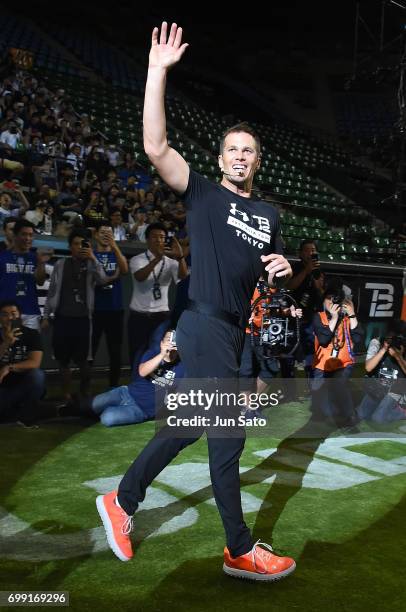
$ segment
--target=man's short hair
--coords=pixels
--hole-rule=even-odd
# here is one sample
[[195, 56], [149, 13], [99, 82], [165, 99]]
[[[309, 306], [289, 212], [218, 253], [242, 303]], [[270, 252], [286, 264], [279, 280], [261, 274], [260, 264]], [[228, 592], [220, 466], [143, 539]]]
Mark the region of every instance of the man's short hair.
[[311, 239], [306, 239], [302, 241], [301, 242], [299, 246], [299, 252], [302, 251], [305, 246], [309, 244], [314, 245], [317, 249], [317, 244], [315, 240]]
[[145, 232], [145, 237], [147, 240], [150, 234], [153, 230], [157, 230], [162, 231], [167, 235], [167, 231], [165, 227], [162, 223], [158, 222], [150, 224], [149, 224]]
[[13, 230], [14, 235], [18, 235], [19, 232], [24, 228], [32, 228], [34, 231], [35, 227], [34, 224], [29, 221], [25, 219], [20, 219], [15, 222], [15, 224]]
[[84, 240], [90, 240], [89, 232], [83, 229], [75, 229], [70, 232], [70, 233], [68, 237], [68, 243], [70, 247], [72, 243], [75, 238], [81, 238]]
[[21, 315], [21, 308], [19, 304], [16, 301], [12, 300], [4, 300], [0, 302], [0, 312], [3, 308], [10, 307], [16, 307]]
[[111, 224], [109, 220], [99, 220], [94, 223], [94, 226], [96, 232], [97, 232], [103, 227], [111, 227]]
[[259, 136], [255, 130], [246, 122], [241, 122], [229, 128], [225, 131], [221, 137], [219, 146], [220, 154], [223, 154], [225, 140], [228, 135], [232, 133], [237, 133], [242, 132], [250, 134], [254, 138], [257, 150], [258, 156], [262, 155], [261, 154], [261, 145]]

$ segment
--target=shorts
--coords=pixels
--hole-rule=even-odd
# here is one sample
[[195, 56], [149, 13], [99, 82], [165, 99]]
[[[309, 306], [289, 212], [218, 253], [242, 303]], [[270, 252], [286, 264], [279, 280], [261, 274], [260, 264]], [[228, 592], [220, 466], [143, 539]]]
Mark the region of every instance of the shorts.
[[90, 341], [90, 320], [86, 317], [72, 317], [56, 316], [53, 328], [53, 337], [52, 344], [55, 359], [62, 365], [68, 366], [71, 361], [77, 364], [83, 363], [90, 357], [89, 353]]
[[[241, 363], [239, 375], [240, 381], [240, 388], [244, 390], [244, 379], [256, 379], [258, 377], [265, 382], [269, 381], [275, 377], [279, 370], [279, 366], [278, 361], [274, 358], [270, 358], [268, 359], [264, 357], [263, 347], [259, 345], [258, 341], [255, 339], [253, 346], [251, 342], [251, 335], [247, 333], [245, 335], [244, 345], [241, 359]], [[249, 380], [247, 380], [247, 387], [251, 386]]]

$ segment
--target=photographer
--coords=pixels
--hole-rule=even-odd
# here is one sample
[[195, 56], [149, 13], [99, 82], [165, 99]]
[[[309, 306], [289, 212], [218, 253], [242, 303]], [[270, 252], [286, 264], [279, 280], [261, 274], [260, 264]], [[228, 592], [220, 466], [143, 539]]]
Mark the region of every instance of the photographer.
[[365, 388], [366, 393], [357, 410], [359, 418], [382, 423], [406, 418], [406, 321], [395, 320], [389, 324], [389, 328], [384, 338], [380, 340], [375, 338], [370, 341], [367, 352], [365, 364], [365, 369], [367, 373]]
[[121, 365], [121, 353], [123, 338], [123, 317], [124, 317], [121, 275], [127, 274], [128, 270], [127, 260], [114, 240], [112, 229], [108, 222], [103, 221], [98, 224], [94, 235], [96, 242], [95, 256], [102, 265], [105, 272], [109, 278], [110, 282], [101, 286], [96, 286], [95, 293], [95, 307], [93, 317], [92, 353], [95, 358], [102, 335], [105, 334], [106, 341], [109, 357], [109, 388], [118, 387]]
[[48, 327], [49, 318], [54, 315], [53, 344], [54, 355], [59, 364], [64, 399], [69, 400], [71, 396], [71, 375], [70, 362], [74, 361], [78, 366], [80, 371], [80, 389], [85, 395], [88, 391], [90, 382], [90, 372], [88, 362], [90, 355], [91, 323], [94, 306], [95, 284], [105, 284], [109, 279], [104, 270], [102, 265], [95, 256], [87, 239], [87, 233], [82, 230], [73, 230], [69, 236], [68, 241], [72, 256], [57, 261], [53, 270], [44, 311], [43, 329]]
[[0, 303], [0, 414], [2, 418], [12, 416], [13, 420], [20, 419], [31, 421], [35, 415], [38, 403], [45, 391], [45, 374], [40, 368], [43, 352], [40, 336], [37, 331], [24, 326], [21, 320], [21, 312], [17, 303], [11, 300]]
[[134, 424], [154, 419], [157, 411], [164, 403], [166, 391], [174, 391], [180, 378], [184, 377], [184, 368], [180, 361], [173, 330], [167, 331], [160, 342], [159, 349], [155, 343], [143, 354], [137, 371], [128, 385], [119, 387], [98, 395], [91, 401], [91, 410], [98, 416], [103, 424], [108, 427], [118, 425]]
[[[347, 384], [341, 380], [351, 377], [354, 362], [353, 345], [362, 341], [363, 331], [354, 312], [354, 306], [351, 300], [345, 298], [342, 287], [330, 287], [325, 291], [323, 302], [324, 311], [314, 315], [313, 324], [315, 335], [315, 352], [313, 361], [312, 400], [312, 407], [314, 411], [333, 418], [338, 426], [353, 425], [356, 420], [351, 396]], [[326, 379], [336, 379], [335, 383], [330, 380], [327, 384]]]
[[[314, 313], [320, 311], [322, 306], [324, 281], [324, 274], [321, 272], [319, 258], [316, 245], [314, 241], [309, 238], [301, 242], [299, 250], [300, 261], [293, 263], [292, 267], [293, 275], [286, 287], [291, 291], [293, 297], [303, 311], [303, 315], [300, 326], [300, 348], [305, 365], [306, 376], [310, 378], [314, 351], [314, 343], [313, 320]], [[290, 367], [293, 370], [294, 359], [291, 360]], [[286, 370], [289, 366], [285, 359], [285, 368]], [[288, 378], [288, 371], [283, 375]]]
[[140, 356], [148, 345], [152, 334], [157, 327], [170, 316], [168, 297], [169, 287], [172, 281], [176, 282], [187, 277], [188, 271], [182, 248], [175, 238], [169, 244], [165, 227], [161, 223], [150, 224], [146, 231], [147, 251], [133, 257], [130, 261], [130, 268], [133, 279], [133, 290], [128, 321], [129, 360], [131, 365], [136, 362], [136, 355]]

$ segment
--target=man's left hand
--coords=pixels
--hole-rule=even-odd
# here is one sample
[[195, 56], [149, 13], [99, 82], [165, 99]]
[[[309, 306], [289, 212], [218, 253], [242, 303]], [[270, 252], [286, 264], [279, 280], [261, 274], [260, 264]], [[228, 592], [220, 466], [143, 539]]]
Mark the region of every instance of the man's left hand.
[[95, 260], [95, 255], [94, 257], [93, 251], [91, 247], [82, 247], [79, 252], [82, 259], [88, 259]]
[[283, 255], [277, 254], [272, 254], [268, 255], [261, 255], [261, 259], [264, 264], [266, 264], [265, 269], [268, 273], [268, 281], [271, 285], [275, 278], [282, 278], [287, 281], [292, 275], [292, 270], [291, 266], [287, 260]]
[[183, 251], [181, 246], [177, 239], [173, 236], [171, 247], [167, 248], [165, 248], [165, 255], [171, 258], [179, 260], [183, 257]]

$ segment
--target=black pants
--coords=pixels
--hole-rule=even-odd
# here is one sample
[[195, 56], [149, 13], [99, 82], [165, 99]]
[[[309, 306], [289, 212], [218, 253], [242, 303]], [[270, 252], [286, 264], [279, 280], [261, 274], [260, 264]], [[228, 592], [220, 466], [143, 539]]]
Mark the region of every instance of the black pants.
[[121, 354], [123, 338], [123, 317], [124, 313], [121, 309], [117, 311], [95, 311], [93, 315], [92, 346], [92, 351], [93, 359], [95, 358], [103, 332], [106, 337], [106, 341], [109, 358], [109, 383], [110, 387], [114, 387], [119, 386], [119, 382], [121, 366]]
[[[177, 345], [189, 379], [220, 378], [231, 380], [231, 384], [238, 385], [238, 375], [244, 337], [244, 330], [218, 319], [186, 310], [179, 320], [177, 330]], [[227, 545], [233, 556], [238, 556], [251, 550], [253, 544], [250, 532], [243, 519], [241, 504], [239, 468], [239, 460], [245, 444], [245, 433], [242, 427], [238, 436], [220, 437], [213, 435], [207, 429], [210, 472], [214, 496], [225, 528]], [[144, 500], [147, 488], [158, 474], [163, 470], [182, 449], [196, 441], [203, 433], [204, 429], [194, 430], [190, 437], [175, 437], [167, 425], [147, 445], [125, 474], [119, 486], [118, 498], [120, 504], [128, 514], [133, 514], [139, 503]], [[190, 416], [194, 413], [191, 407], [182, 412]]]
[[170, 311], [155, 312], [157, 313], [139, 312], [130, 310], [128, 321], [128, 337], [129, 359], [130, 367], [133, 373], [137, 367], [143, 353], [147, 348], [154, 332], [160, 324], [169, 319], [170, 315]]

